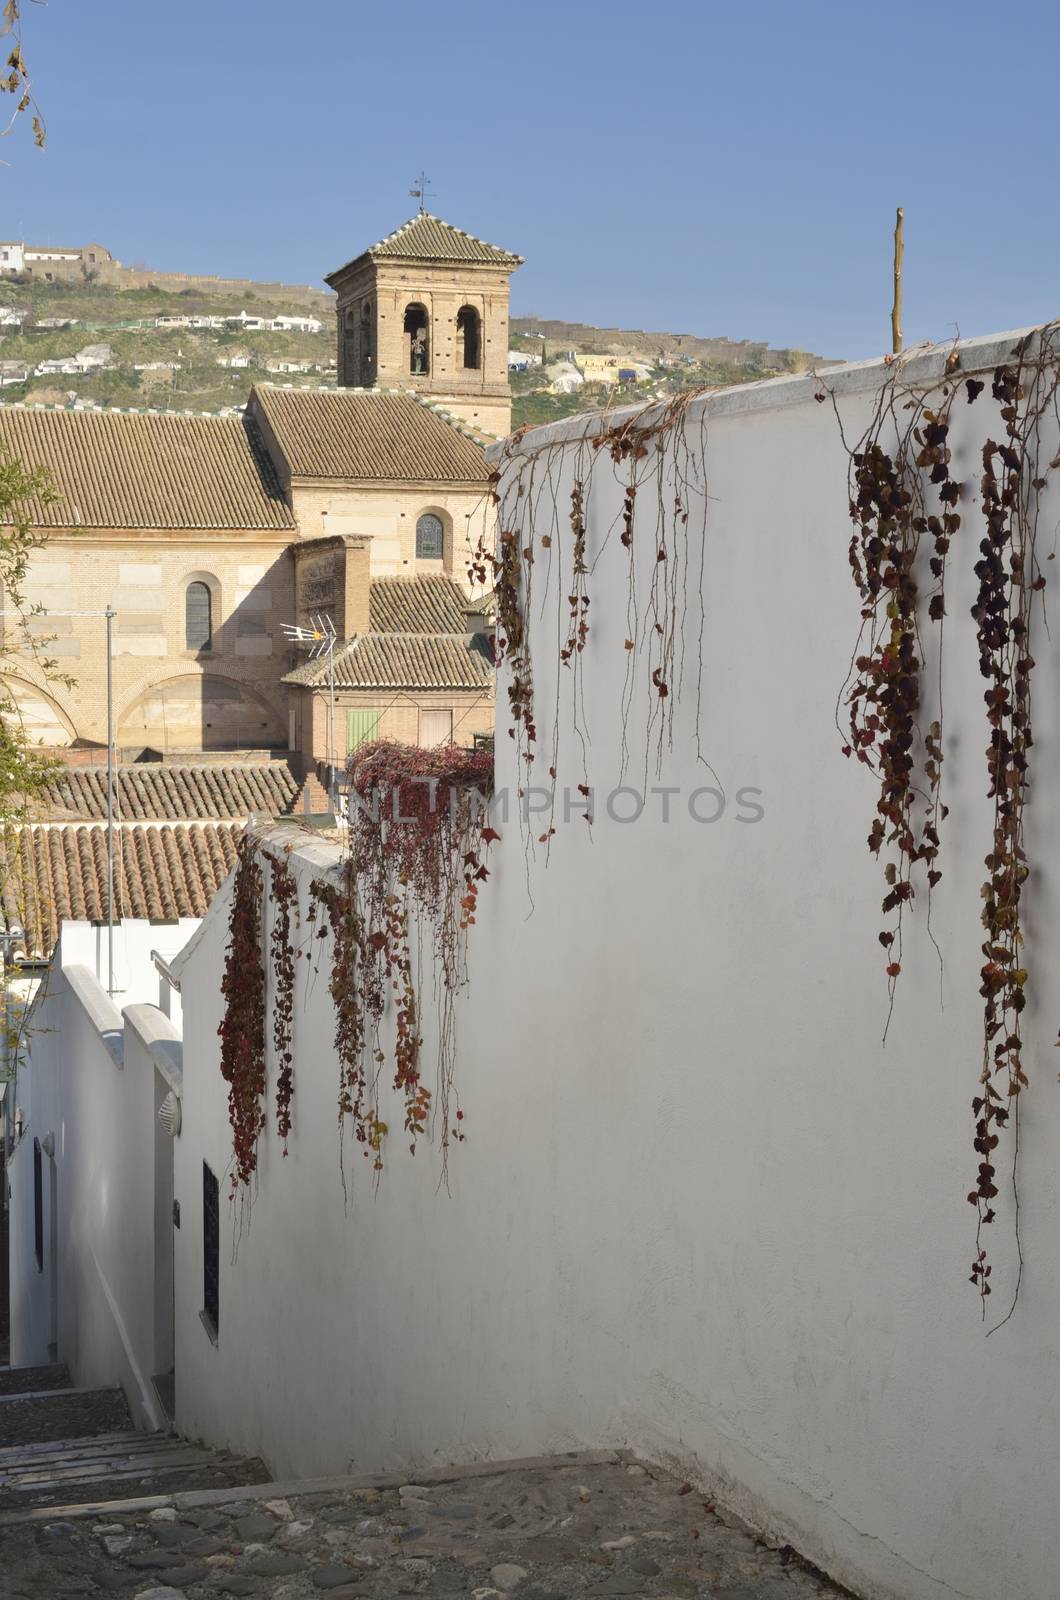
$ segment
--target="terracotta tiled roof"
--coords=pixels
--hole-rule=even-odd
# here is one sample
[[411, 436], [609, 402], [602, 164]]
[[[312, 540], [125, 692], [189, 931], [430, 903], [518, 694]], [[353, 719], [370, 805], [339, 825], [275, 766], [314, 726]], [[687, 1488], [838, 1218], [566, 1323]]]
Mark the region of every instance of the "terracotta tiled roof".
[[[246, 820], [250, 815], [279, 816], [285, 812], [298, 792], [298, 784], [285, 761], [268, 763], [189, 766], [145, 764], [118, 767], [116, 771], [117, 809], [122, 822], [163, 819], [195, 821], [218, 820]], [[48, 785], [37, 806], [40, 817], [55, 821], [70, 819], [102, 819], [106, 817], [107, 781], [106, 768], [69, 768]]]
[[[107, 915], [107, 829], [101, 825], [27, 826], [18, 830], [18, 864], [7, 863], [1, 895], [6, 927], [22, 926], [26, 933], [25, 948], [32, 956], [49, 957], [64, 919], [104, 921]], [[193, 825], [127, 825], [117, 829], [114, 916], [162, 920], [202, 916], [233, 865], [242, 828], [234, 824], [201, 824]]]
[[[335, 682], [339, 688], [389, 689], [491, 689], [494, 671], [489, 645], [484, 636], [466, 631], [466, 612], [470, 603], [462, 587], [452, 579], [441, 576], [374, 578], [370, 585], [370, 632], [349, 641], [335, 656]], [[319, 658], [298, 666], [283, 681], [307, 687], [323, 687], [328, 681], [327, 661]]]
[[240, 418], [115, 412], [81, 412], [0, 406], [0, 455], [15, 459], [28, 468], [46, 467], [59, 498], [54, 504], [31, 503], [27, 509], [34, 525], [66, 528], [175, 529], [290, 529], [295, 523], [282, 494], [274, 469], [253, 427]]
[[370, 585], [370, 628], [372, 632], [442, 633], [449, 632], [463, 634], [466, 630], [465, 614], [470, 602], [459, 583], [444, 576], [421, 576], [411, 578], [395, 577], [372, 579]]
[[343, 480], [484, 483], [489, 475], [482, 449], [457, 423], [412, 394], [404, 391], [344, 389], [332, 390], [288, 389], [258, 384], [251, 393], [250, 414], [264, 418], [292, 477]]
[[[451, 633], [409, 633], [392, 632], [366, 634], [350, 642], [335, 658], [335, 679], [337, 687], [363, 689], [449, 689], [471, 690], [492, 688], [494, 671], [487, 643], [483, 637]], [[283, 682], [318, 688], [328, 682], [327, 660], [313, 660], [293, 670]]]
[[[421, 212], [348, 263], [347, 267], [364, 258], [409, 260], [421, 262], [434, 261], [501, 266], [512, 270], [521, 265], [524, 258], [480, 239], [427, 212]], [[328, 276], [326, 280], [330, 285], [347, 268], [343, 267]]]

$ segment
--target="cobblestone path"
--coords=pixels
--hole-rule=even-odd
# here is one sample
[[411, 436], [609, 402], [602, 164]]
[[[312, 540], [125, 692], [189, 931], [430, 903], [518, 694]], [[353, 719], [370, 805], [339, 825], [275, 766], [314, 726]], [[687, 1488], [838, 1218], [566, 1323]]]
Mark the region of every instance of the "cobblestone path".
[[93, 1600], [101, 1594], [128, 1596], [130, 1600], [209, 1600], [218, 1596], [268, 1597], [272, 1600], [390, 1600], [396, 1596], [472, 1596], [474, 1600], [545, 1600], [643, 1596], [658, 1600], [801, 1600], [842, 1594], [783, 1550], [764, 1547], [692, 1489], [659, 1470], [621, 1461], [596, 1466], [576, 1461], [566, 1465], [509, 1470], [423, 1486], [411, 1482], [398, 1489], [348, 1489], [251, 1499], [97, 1512], [67, 1520], [43, 1511], [39, 1521], [0, 1525], [0, 1588], [5, 1600]]

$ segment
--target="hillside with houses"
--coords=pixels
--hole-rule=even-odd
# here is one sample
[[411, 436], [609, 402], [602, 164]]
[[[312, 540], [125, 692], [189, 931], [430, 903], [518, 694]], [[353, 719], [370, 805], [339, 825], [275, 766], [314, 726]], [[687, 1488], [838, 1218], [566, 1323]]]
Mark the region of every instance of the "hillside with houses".
[[[103, 246], [30, 248], [0, 241], [0, 401], [67, 406], [229, 412], [243, 408], [254, 384], [269, 382], [316, 388], [335, 386], [334, 296], [322, 287], [200, 277], [122, 267]], [[511, 318], [508, 357], [514, 427], [540, 423], [612, 403], [663, 397], [688, 389], [728, 385], [806, 369], [823, 359], [800, 349], [772, 349], [763, 342], [621, 329], [526, 316]]]
[[514, 426], [544, 424], [578, 412], [671, 397], [684, 391], [743, 384], [832, 363], [825, 358], [797, 348], [774, 349], [762, 342], [604, 327], [527, 316], [511, 318], [508, 363], [512, 388]]
[[249, 285], [222, 280], [170, 278], [162, 274], [138, 287], [121, 287], [88, 274], [51, 279], [4, 271], [0, 262], [0, 399], [7, 403], [22, 401], [87, 408], [114, 407], [225, 412], [243, 406], [255, 382], [295, 382], [317, 387], [335, 382], [333, 297], [327, 291], [271, 284]]

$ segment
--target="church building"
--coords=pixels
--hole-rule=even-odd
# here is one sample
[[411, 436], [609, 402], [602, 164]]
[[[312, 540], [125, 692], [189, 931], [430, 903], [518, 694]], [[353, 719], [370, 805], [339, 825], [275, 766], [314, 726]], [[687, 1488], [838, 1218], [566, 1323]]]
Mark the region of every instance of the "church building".
[[325, 279], [337, 293], [339, 328], [338, 375], [341, 386], [410, 388], [441, 403], [450, 412], [495, 437], [509, 433], [511, 409], [507, 364], [510, 275], [523, 259], [454, 228], [423, 211], [400, 228]]
[[[185, 760], [213, 752], [296, 757], [300, 775], [327, 761], [340, 767], [351, 748], [369, 736], [467, 744], [493, 727], [494, 689], [483, 608], [467, 590], [467, 559], [492, 518], [484, 446], [511, 428], [507, 368], [509, 276], [522, 259], [422, 212], [326, 279], [337, 292], [338, 389], [256, 386], [242, 417], [0, 406], [0, 455], [49, 471], [57, 498], [27, 508], [47, 540], [32, 562], [25, 597], [42, 611], [31, 627], [47, 644], [14, 640], [9, 613], [5, 685], [32, 737], [89, 762], [102, 760], [106, 737], [106, 608], [113, 609], [112, 671], [116, 740], [124, 760]], [[337, 630], [333, 694], [328, 661], [290, 644], [284, 627], [320, 618]], [[44, 655], [74, 681], [70, 688], [41, 670]]]

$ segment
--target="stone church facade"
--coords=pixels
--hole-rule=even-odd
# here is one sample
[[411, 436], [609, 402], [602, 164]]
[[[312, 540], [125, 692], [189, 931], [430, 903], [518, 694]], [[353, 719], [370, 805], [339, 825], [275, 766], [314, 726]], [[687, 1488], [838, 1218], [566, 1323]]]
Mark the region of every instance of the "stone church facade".
[[[100, 748], [106, 741], [106, 626], [104, 617], [62, 614], [115, 611], [112, 663], [116, 741], [128, 760], [143, 752], [166, 759], [203, 752], [295, 751], [307, 767], [326, 758], [338, 763], [366, 735], [467, 743], [493, 726], [493, 682], [483, 652], [484, 619], [466, 590], [468, 557], [491, 517], [484, 443], [511, 426], [506, 364], [509, 274], [521, 260], [423, 213], [328, 278], [337, 291], [339, 390], [256, 387], [243, 418], [0, 407], [0, 453], [50, 473], [57, 499], [27, 508], [47, 540], [32, 563], [25, 595], [42, 613], [32, 626], [38, 642], [9, 639], [4, 683], [32, 737], [47, 746]], [[323, 613], [335, 623], [343, 666], [332, 717], [330, 689], [315, 667], [289, 645], [283, 627]], [[74, 681], [70, 688], [43, 671], [44, 656]]]

